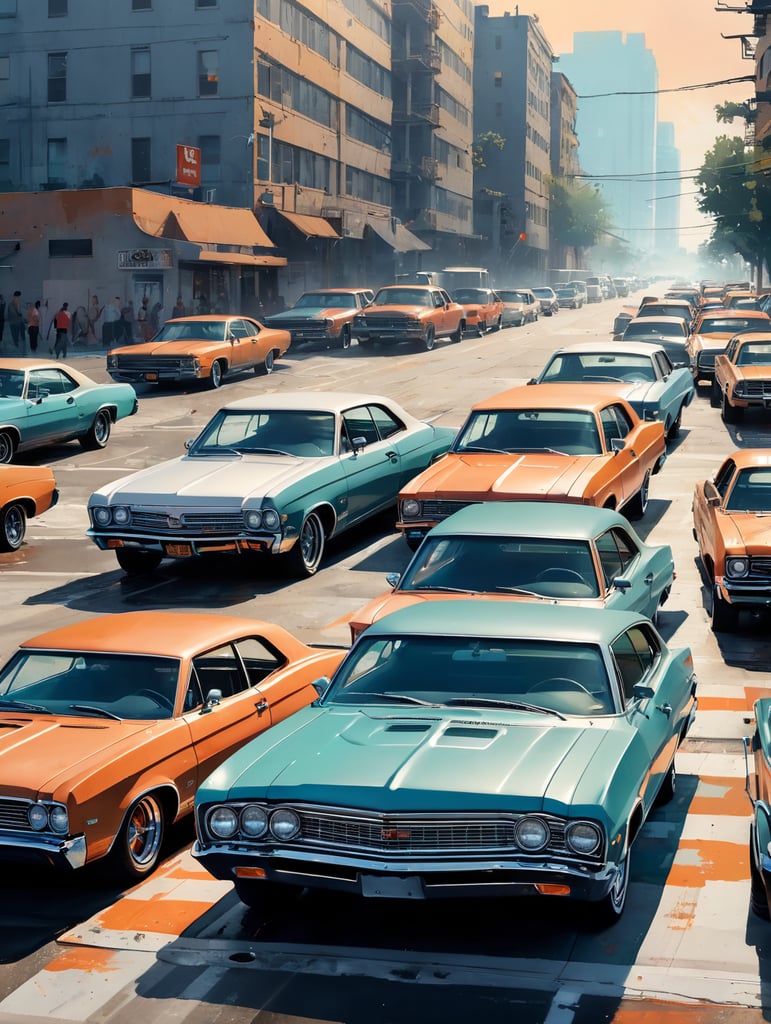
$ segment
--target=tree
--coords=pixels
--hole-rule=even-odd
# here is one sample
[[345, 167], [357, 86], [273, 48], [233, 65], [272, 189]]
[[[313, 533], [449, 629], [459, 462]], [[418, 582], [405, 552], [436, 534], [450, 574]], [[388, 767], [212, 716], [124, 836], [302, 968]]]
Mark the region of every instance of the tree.
[[472, 164], [475, 169], [481, 169], [487, 166], [485, 156], [491, 147], [502, 151], [505, 145], [505, 140], [500, 134], [493, 131], [486, 131], [478, 134], [475, 141], [472, 146]]
[[548, 181], [550, 196], [550, 223], [552, 236], [561, 245], [578, 248], [586, 248], [597, 244], [598, 240], [610, 230], [611, 223], [604, 206], [603, 196], [599, 189], [588, 184], [571, 182], [565, 179], [550, 177]]

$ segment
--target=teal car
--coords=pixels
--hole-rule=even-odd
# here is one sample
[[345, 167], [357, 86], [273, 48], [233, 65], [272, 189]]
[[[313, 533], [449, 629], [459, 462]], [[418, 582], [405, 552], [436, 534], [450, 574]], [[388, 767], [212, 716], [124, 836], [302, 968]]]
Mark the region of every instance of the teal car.
[[476, 594], [517, 601], [555, 602], [637, 612], [655, 620], [660, 606], [667, 601], [675, 575], [671, 546], [645, 544], [622, 514], [611, 509], [558, 503], [556, 502], [490, 502], [468, 505], [430, 529], [402, 575], [390, 574], [386, 578], [393, 590], [371, 601], [349, 620], [353, 640], [377, 618], [427, 600]]
[[199, 787], [195, 803], [197, 838], [192, 853], [215, 878], [233, 881], [240, 900], [257, 909], [275, 904], [294, 886], [337, 890], [375, 898], [487, 897], [537, 895], [581, 901], [597, 925], [610, 924], [622, 915], [628, 890], [633, 846], [655, 802], [672, 799], [675, 785], [675, 755], [696, 711], [696, 683], [690, 650], [669, 650], [649, 620], [629, 613], [522, 603], [514, 616], [504, 601], [434, 601], [384, 617], [359, 637], [329, 682], [318, 681], [319, 699], [234, 753]]
[[137, 397], [133, 387], [127, 384], [99, 384], [71, 366], [51, 360], [10, 358], [0, 360], [0, 463], [11, 463], [17, 454], [31, 449], [76, 440], [86, 449], [102, 449], [108, 443], [112, 425], [118, 420], [136, 413], [138, 406]]
[[289, 392], [242, 399], [221, 408], [191, 443], [185, 455], [122, 478], [93, 493], [87, 506], [91, 524], [87, 534], [102, 550], [114, 550], [120, 566], [129, 574], [151, 572], [165, 557], [179, 559], [216, 553], [280, 555], [291, 575], [302, 578], [318, 571], [328, 539], [396, 504], [399, 488], [448, 450], [456, 431], [417, 420], [392, 400], [376, 395], [340, 392]]
[[530, 384], [561, 382], [590, 383], [607, 383], [614, 392], [627, 400], [641, 420], [657, 420], [663, 423], [667, 439], [674, 439], [679, 435], [684, 409], [691, 404], [695, 395], [693, 377], [687, 365], [674, 365], [664, 345], [630, 341], [619, 342], [583, 342], [555, 351], [537, 378], [531, 379]]
[[755, 731], [752, 739], [745, 738], [746, 788], [752, 805], [753, 815], [750, 827], [749, 850], [750, 872], [750, 906], [756, 915], [766, 920], [771, 919], [771, 698], [765, 696], [754, 703]]

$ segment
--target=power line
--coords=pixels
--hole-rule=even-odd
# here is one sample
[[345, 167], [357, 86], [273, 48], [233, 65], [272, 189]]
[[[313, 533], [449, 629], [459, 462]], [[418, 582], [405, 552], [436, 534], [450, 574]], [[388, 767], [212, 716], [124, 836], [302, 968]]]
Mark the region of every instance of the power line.
[[597, 98], [603, 98], [617, 96], [628, 96], [659, 95], [665, 93], [691, 91], [725, 85], [746, 82], [755, 82], [755, 75], [736, 77], [717, 81], [663, 89], [636, 91], [621, 91], [596, 94], [578, 95], [577, 99], [581, 100]]

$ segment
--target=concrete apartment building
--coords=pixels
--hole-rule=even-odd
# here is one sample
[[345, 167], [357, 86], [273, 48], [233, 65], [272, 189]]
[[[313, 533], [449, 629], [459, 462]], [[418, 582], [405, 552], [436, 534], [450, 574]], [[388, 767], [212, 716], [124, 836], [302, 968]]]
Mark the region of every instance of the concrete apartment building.
[[491, 133], [503, 140], [503, 147], [488, 143], [481, 148], [482, 165], [475, 172], [476, 229], [487, 241], [491, 268], [499, 286], [545, 282], [549, 258], [549, 193], [551, 118], [552, 50], [535, 15], [507, 14], [492, 18], [486, 5], [476, 6], [474, 82], [475, 138]]
[[[577, 103], [577, 94], [568, 78], [560, 71], [553, 71], [551, 78], [551, 117], [550, 150], [551, 174], [553, 178], [573, 181], [580, 170], [578, 137], [576, 131]], [[550, 231], [550, 248], [549, 267], [555, 269], [578, 269], [579, 259], [575, 247], [561, 245]]]

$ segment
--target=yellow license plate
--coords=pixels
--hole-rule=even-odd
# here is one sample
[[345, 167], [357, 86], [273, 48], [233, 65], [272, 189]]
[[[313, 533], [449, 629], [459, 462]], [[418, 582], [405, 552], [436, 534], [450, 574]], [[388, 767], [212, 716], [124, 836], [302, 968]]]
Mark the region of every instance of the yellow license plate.
[[188, 544], [179, 544], [171, 543], [165, 545], [165, 551], [168, 556], [173, 557], [187, 557], [192, 555], [192, 547]]
[[148, 381], [158, 381], [158, 374], [154, 372], [150, 372], [145, 374], [145, 379]]

